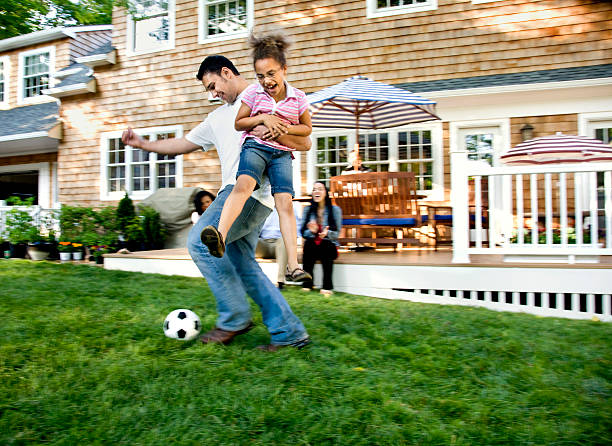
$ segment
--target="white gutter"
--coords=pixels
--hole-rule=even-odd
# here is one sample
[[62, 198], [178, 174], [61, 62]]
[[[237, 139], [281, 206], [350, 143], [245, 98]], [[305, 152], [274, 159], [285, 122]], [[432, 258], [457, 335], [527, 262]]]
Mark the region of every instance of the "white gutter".
[[55, 87], [47, 89], [42, 90], [43, 94], [57, 98], [67, 96], [87, 93], [96, 92], [96, 83], [95, 79], [91, 79], [88, 83], [82, 83], [74, 84], [64, 87]]
[[58, 27], [39, 31], [2, 40], [0, 40], [0, 51], [4, 51], [59, 39], [67, 37], [75, 38], [77, 32], [94, 31], [100, 31], [113, 30], [112, 25], [96, 25], [92, 26], [66, 27]]
[[612, 77], [598, 78], [579, 80], [552, 82], [548, 82], [524, 84], [517, 84], [497, 86], [447, 90], [415, 92], [418, 94], [429, 99], [465, 96], [483, 95], [500, 93], [550, 90], [557, 89], [612, 85]]
[[8, 135], [0, 137], [0, 142], [10, 141], [14, 141], [24, 139], [32, 139], [36, 138], [47, 137], [49, 132], [47, 131], [41, 131], [37, 132], [34, 132], [18, 134]]
[[86, 56], [79, 57], [74, 60], [77, 62], [86, 65], [92, 68], [94, 67], [116, 63], [116, 50], [112, 49], [109, 53], [104, 53]]

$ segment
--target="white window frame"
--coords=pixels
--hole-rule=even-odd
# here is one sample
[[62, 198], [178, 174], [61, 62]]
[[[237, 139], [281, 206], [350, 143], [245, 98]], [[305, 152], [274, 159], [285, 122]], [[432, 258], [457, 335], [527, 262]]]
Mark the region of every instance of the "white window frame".
[[467, 150], [465, 150], [461, 140], [461, 137], [464, 132], [479, 132], [484, 133], [495, 128], [493, 145], [494, 149], [493, 156], [493, 166], [498, 166], [502, 155], [510, 149], [510, 119], [500, 119], [498, 120], [455, 121], [450, 123], [450, 149], [451, 153], [459, 151], [463, 151], [467, 154]]
[[[578, 133], [582, 136], [587, 136], [592, 138], [596, 138], [595, 130], [602, 127], [607, 128], [612, 128], [612, 111], [609, 112], [587, 113], [578, 114]], [[589, 195], [588, 182], [585, 180], [583, 193], [584, 201], [583, 206], [588, 209], [589, 205], [588, 200]], [[604, 208], [599, 208], [601, 202], [598, 199], [598, 206], [599, 210], [604, 210]], [[601, 193], [603, 194], [604, 191], [602, 186]]]
[[254, 0], [247, 0], [247, 29], [244, 31], [239, 31], [230, 33], [226, 33], [210, 37], [206, 34], [205, 29], [207, 26], [207, 17], [205, 13], [207, 4], [211, 2], [208, 0], [198, 0], [198, 44], [204, 44], [228, 40], [244, 38], [248, 36], [254, 25]]
[[[38, 205], [43, 208], [50, 209], [56, 202], [56, 191], [51, 188], [52, 178], [55, 187], [57, 179], [56, 171], [51, 169], [50, 168], [50, 163], [46, 162], [38, 163], [0, 166], [0, 173], [16, 173], [30, 171], [38, 171]], [[49, 177], [53, 174], [53, 178]]]
[[4, 86], [4, 98], [0, 102], [0, 108], [4, 108], [8, 107], [9, 103], [10, 77], [9, 79], [10, 67], [10, 60], [9, 56], [0, 56], [0, 62], [2, 66], [3, 81], [2, 82]]
[[176, 17], [176, 11], [175, 0], [168, 0], [168, 41], [166, 44], [154, 49], [136, 51], [134, 43], [135, 36], [134, 35], [135, 29], [133, 16], [128, 12], [126, 16], [127, 25], [126, 44], [126, 53], [128, 57], [139, 56], [139, 55], [148, 54], [175, 49]]
[[396, 15], [405, 14], [435, 10], [438, 8], [438, 0], [429, 0], [425, 3], [416, 5], [406, 5], [384, 8], [377, 8], [377, 0], [366, 0], [366, 18], [376, 18]]
[[[360, 130], [359, 135], [382, 133], [388, 133], [389, 154], [388, 163], [390, 172], [399, 171], [398, 132], [423, 131], [431, 131], [431, 136], [433, 165], [432, 172], [432, 189], [418, 191], [419, 194], [425, 195], [424, 200], [440, 201], [444, 200], [444, 166], [443, 143], [443, 128], [441, 122], [428, 122], [384, 129], [370, 130]], [[349, 151], [354, 147], [356, 138], [354, 130], [342, 129], [314, 129], [311, 137], [313, 147], [307, 154], [307, 182], [309, 191], [316, 180], [316, 141], [318, 137], [341, 136], [347, 136], [347, 147]]]
[[55, 46], [49, 46], [47, 47], [39, 48], [19, 53], [18, 90], [17, 96], [19, 105], [26, 104], [45, 102], [49, 101], [50, 96], [44, 95], [38, 95], [33, 97], [25, 98], [24, 94], [25, 58], [34, 55], [49, 52], [49, 89], [51, 86], [51, 80], [55, 73], [55, 67], [56, 51]]
[[[121, 138], [122, 131], [114, 131], [101, 133], [100, 151], [101, 155], [100, 172], [100, 201], [117, 201], [124, 197], [126, 191], [109, 191], [108, 184], [108, 140]], [[131, 184], [132, 177], [131, 173], [131, 146], [126, 146], [125, 163], [126, 172], [125, 177], [125, 182], [128, 194], [131, 199], [138, 200], [144, 199], [153, 193], [157, 190], [157, 177], [155, 168], [157, 164], [157, 154], [152, 152], [148, 162], [150, 174], [150, 189], [143, 191], [131, 191]], [[141, 136], [173, 132], [175, 133], [175, 138], [182, 138], [183, 134], [183, 125], [174, 125], [172, 126], [165, 126], [134, 129], [135, 133]], [[178, 155], [175, 157], [176, 163], [176, 183], [175, 188], [183, 187], [183, 155]], [[150, 138], [151, 141], [156, 139]]]

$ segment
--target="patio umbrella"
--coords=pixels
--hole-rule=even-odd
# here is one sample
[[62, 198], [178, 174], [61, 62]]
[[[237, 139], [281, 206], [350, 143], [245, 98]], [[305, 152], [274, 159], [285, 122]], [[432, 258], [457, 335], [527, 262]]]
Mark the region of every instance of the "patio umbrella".
[[519, 144], [500, 157], [501, 162], [510, 165], [532, 165], [562, 163], [597, 162], [612, 162], [612, 146], [597, 139], [583, 136], [565, 135], [559, 132], [555, 135], [545, 136], [532, 139]]
[[309, 107], [312, 117], [312, 125], [316, 127], [339, 128], [354, 128], [356, 132], [356, 144], [354, 148], [358, 148], [359, 129], [374, 129], [385, 128], [440, 119], [435, 112], [435, 101], [423, 98], [409, 91], [371, 80], [362, 76], [354, 76], [340, 83], [308, 95]]

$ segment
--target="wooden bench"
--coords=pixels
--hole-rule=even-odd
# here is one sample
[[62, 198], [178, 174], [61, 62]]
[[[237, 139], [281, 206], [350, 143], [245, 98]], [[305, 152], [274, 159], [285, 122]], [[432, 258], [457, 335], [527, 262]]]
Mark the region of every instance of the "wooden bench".
[[[408, 172], [372, 172], [337, 176], [330, 178], [330, 195], [334, 203], [342, 209], [343, 215], [343, 230], [338, 242], [342, 244], [353, 243], [396, 244], [421, 244], [416, 238], [404, 236], [422, 224], [416, 189], [416, 185], [414, 173]], [[388, 235], [379, 236], [380, 229], [392, 230], [393, 235]]]

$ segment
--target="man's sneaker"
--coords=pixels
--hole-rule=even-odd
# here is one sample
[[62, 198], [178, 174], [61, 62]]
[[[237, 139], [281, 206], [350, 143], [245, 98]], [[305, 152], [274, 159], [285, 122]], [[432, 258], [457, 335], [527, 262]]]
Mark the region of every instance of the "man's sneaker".
[[222, 236], [219, 232], [214, 226], [208, 225], [202, 230], [201, 235], [201, 240], [203, 244], [207, 246], [211, 255], [218, 258], [223, 257], [225, 249], [225, 244]]
[[290, 272], [287, 268], [286, 275], [286, 280], [289, 282], [303, 282], [307, 280], [312, 280], [312, 276], [308, 273], [306, 272], [302, 269], [299, 267]]
[[263, 345], [257, 346], [256, 348], [263, 351], [270, 352], [275, 352], [281, 349], [288, 347], [292, 347], [298, 350], [301, 350], [312, 343], [310, 336], [303, 339], [290, 344], [284, 345], [273, 344]]

